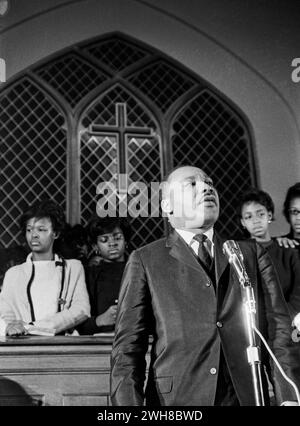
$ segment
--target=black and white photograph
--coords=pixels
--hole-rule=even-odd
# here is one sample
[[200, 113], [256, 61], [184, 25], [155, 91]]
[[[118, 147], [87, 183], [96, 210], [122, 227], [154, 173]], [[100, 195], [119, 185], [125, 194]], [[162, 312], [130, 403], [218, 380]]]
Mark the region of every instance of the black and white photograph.
[[206, 407], [271, 406], [300, 406], [300, 0], [0, 0], [0, 406], [97, 407], [92, 419], [97, 423], [134, 423], [156, 421], [204, 423], [210, 420]]

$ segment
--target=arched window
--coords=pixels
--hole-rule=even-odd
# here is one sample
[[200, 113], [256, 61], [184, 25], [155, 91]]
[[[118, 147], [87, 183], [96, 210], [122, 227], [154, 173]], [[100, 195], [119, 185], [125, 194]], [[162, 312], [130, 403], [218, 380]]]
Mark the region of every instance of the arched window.
[[23, 77], [1, 94], [0, 103], [1, 141], [0, 162], [1, 175], [0, 184], [0, 241], [6, 248], [13, 243], [18, 243], [20, 238], [18, 221], [25, 205], [32, 203], [38, 198], [54, 197], [61, 206], [66, 209], [67, 175], [67, 135], [65, 127], [65, 118], [59, 105], [40, 87], [26, 77]]
[[[117, 33], [82, 43], [72, 47], [24, 71], [23, 75], [6, 85], [0, 96], [0, 119], [4, 126], [1, 136], [1, 182], [0, 239], [4, 246], [20, 241], [17, 222], [24, 205], [33, 201], [37, 197], [51, 196], [65, 208], [68, 221], [74, 224], [79, 222], [86, 223], [95, 211], [99, 197], [97, 189], [100, 182], [110, 182], [124, 194], [133, 182], [143, 182], [147, 188], [147, 198], [151, 198], [151, 182], [160, 182], [164, 174], [178, 164], [193, 164], [206, 170], [213, 177], [221, 195], [222, 212], [218, 228], [231, 235], [238, 230], [234, 218], [235, 204], [242, 191], [256, 183], [250, 136], [245, 120], [233, 105], [205, 82], [180, 65], [150, 47]], [[140, 209], [139, 216], [131, 219], [134, 230], [132, 248], [137, 247], [163, 236], [165, 229], [164, 219], [146, 203]], [[128, 194], [127, 203], [133, 199]]]

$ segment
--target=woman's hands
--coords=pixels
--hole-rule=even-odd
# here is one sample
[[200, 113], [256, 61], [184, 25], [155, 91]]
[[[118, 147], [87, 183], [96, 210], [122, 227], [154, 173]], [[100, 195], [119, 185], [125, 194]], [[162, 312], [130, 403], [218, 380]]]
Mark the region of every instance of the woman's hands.
[[6, 335], [11, 336], [23, 335], [27, 334], [27, 331], [25, 327], [25, 322], [21, 320], [16, 320], [12, 322], [10, 322], [7, 326], [6, 331]]

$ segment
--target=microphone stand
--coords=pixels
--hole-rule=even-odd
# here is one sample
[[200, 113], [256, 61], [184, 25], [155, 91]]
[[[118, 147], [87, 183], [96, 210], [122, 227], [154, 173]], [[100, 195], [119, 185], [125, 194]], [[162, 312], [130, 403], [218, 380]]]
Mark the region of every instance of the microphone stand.
[[253, 387], [254, 387], [255, 403], [256, 406], [265, 406], [262, 385], [261, 368], [261, 364], [259, 347], [257, 346], [255, 330], [256, 324], [255, 316], [256, 312], [255, 304], [256, 305], [253, 289], [251, 282], [243, 264], [243, 257], [241, 251], [234, 240], [234, 253], [227, 251], [229, 263], [233, 264], [234, 268], [236, 272], [241, 286], [244, 309], [245, 309], [248, 341], [249, 345], [247, 348], [247, 357], [251, 368]]

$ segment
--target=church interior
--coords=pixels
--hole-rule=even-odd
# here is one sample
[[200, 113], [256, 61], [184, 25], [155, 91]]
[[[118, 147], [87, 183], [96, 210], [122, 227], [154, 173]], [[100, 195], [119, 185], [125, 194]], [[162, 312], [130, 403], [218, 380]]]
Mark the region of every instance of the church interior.
[[[151, 183], [160, 182], [173, 167], [190, 164], [209, 172], [220, 195], [221, 213], [218, 225], [218, 232], [238, 237], [241, 231], [236, 216], [236, 207], [243, 192], [254, 186], [271, 193], [275, 206], [275, 220], [272, 226], [273, 236], [288, 233], [289, 226], [281, 212], [287, 188], [300, 180], [300, 84], [293, 80], [293, 59], [300, 57], [299, 6], [298, 1], [177, 0], [7, 0], [0, 16], [0, 57], [5, 61], [5, 80], [0, 83], [1, 162], [0, 209], [0, 249], [4, 254], [25, 244], [19, 228], [19, 220], [24, 207], [37, 199], [52, 198], [64, 209], [67, 224], [87, 226], [100, 198], [99, 184], [109, 182], [130, 201], [129, 187], [132, 182], [142, 182], [146, 189], [146, 199], [150, 199]], [[0, 405], [109, 405], [109, 371], [110, 337], [72, 337], [58, 336], [53, 340], [35, 336], [30, 339], [0, 341], [2, 356], [0, 371]], [[130, 244], [130, 251], [162, 237], [168, 232], [168, 224], [154, 200], [154, 210], [147, 201], [135, 217], [129, 217], [133, 232]]]

